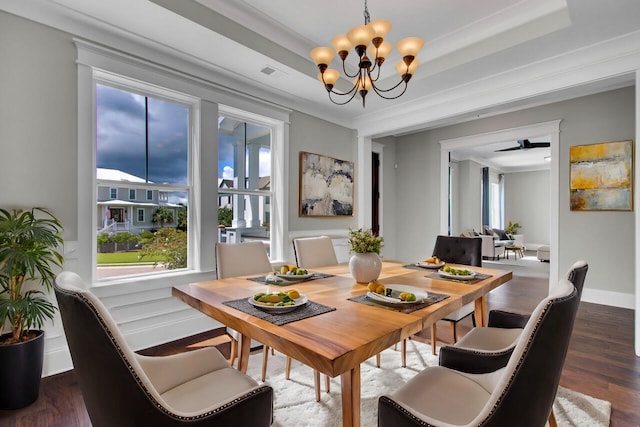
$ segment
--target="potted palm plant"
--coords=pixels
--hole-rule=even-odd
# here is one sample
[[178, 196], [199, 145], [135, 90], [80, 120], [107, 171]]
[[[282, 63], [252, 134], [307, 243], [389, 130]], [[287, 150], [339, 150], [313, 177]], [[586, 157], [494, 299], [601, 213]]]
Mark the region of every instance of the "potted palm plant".
[[39, 390], [44, 354], [44, 332], [42, 328], [46, 320], [53, 319], [57, 307], [48, 300], [44, 291], [50, 291], [55, 278], [53, 266], [61, 267], [63, 263], [63, 256], [58, 250], [63, 244], [61, 223], [48, 210], [41, 208], [34, 208], [28, 211], [17, 209], [10, 211], [0, 208], [0, 409], [17, 409], [28, 405], [37, 399]]

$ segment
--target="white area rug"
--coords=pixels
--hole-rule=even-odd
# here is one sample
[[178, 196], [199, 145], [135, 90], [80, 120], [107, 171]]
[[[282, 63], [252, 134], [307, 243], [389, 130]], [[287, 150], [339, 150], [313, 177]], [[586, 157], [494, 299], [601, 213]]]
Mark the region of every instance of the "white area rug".
[[[270, 355], [266, 382], [274, 388], [274, 427], [315, 427], [341, 426], [341, 392], [339, 378], [332, 379], [330, 394], [324, 391], [324, 376], [321, 376], [322, 388], [321, 402], [315, 402], [313, 369], [293, 360], [290, 381], [284, 378], [285, 357], [279, 353]], [[400, 352], [392, 349], [385, 350], [381, 355], [381, 368], [375, 367], [375, 358], [368, 359], [361, 367], [361, 426], [366, 427], [377, 426], [377, 402], [380, 395], [392, 392], [424, 368], [437, 365], [439, 359], [431, 354], [430, 345], [411, 340], [407, 344], [407, 367], [402, 369]], [[554, 408], [558, 425], [563, 427], [584, 426], [609, 426], [611, 407], [609, 402], [597, 399], [560, 387], [557, 396]], [[261, 374], [262, 354], [259, 352], [250, 356], [248, 374], [260, 382]]]

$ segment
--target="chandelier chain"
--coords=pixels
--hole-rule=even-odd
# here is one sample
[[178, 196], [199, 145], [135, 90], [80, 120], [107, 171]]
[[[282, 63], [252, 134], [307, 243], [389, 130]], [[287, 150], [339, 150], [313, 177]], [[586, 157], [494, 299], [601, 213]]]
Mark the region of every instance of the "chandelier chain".
[[367, 5], [367, 0], [364, 0], [364, 9], [363, 16], [364, 14], [365, 25], [370, 23], [370, 16]]

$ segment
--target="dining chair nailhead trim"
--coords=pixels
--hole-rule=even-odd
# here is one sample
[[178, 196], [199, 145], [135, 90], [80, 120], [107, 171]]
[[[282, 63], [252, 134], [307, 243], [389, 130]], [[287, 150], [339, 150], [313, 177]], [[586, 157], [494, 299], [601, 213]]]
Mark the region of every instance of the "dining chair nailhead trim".
[[250, 397], [261, 392], [268, 387], [264, 386], [254, 389], [245, 394], [210, 411], [193, 416], [188, 417], [179, 415], [169, 410], [156, 399], [148, 389], [138, 375], [107, 325], [102, 316], [92, 302], [84, 295], [78, 292], [68, 291], [64, 289], [59, 290], [63, 292], [78, 297], [89, 306], [108, 335], [127, 367], [127, 368], [143, 391], [148, 399], [152, 402], [155, 407], [171, 417], [181, 420], [198, 420], [223, 411], [227, 408], [232, 406], [241, 401], [245, 400]]

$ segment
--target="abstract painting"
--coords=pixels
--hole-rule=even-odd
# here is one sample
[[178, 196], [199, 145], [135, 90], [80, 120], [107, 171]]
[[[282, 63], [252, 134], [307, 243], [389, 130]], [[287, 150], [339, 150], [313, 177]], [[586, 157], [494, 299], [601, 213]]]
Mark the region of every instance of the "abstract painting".
[[570, 205], [572, 211], [633, 211], [633, 140], [620, 141], [574, 146], [570, 146]]
[[353, 162], [341, 160], [322, 155], [304, 152], [300, 152], [300, 195], [299, 216], [353, 216], [354, 181], [353, 175], [354, 169]]

